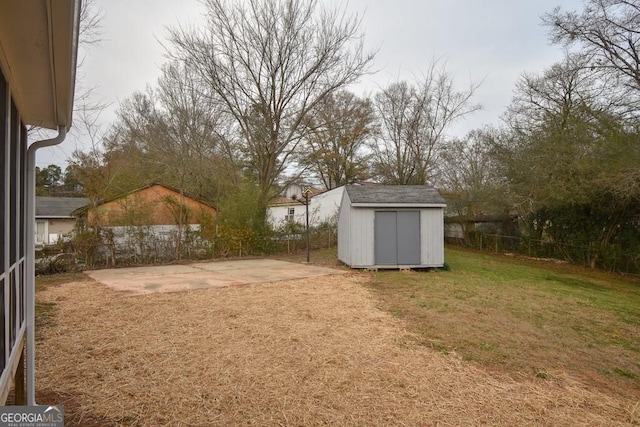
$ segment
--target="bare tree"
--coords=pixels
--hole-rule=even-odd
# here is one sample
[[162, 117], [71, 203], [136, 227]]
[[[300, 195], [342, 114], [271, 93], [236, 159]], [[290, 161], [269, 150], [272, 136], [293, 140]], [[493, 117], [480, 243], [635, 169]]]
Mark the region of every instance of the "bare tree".
[[80, 16], [79, 41], [80, 45], [92, 45], [100, 43], [102, 40], [102, 23], [104, 15], [101, 9], [97, 5], [97, 0], [84, 0], [81, 5]]
[[391, 184], [413, 184], [417, 174], [414, 157], [409, 140], [414, 138], [411, 124], [419, 114], [416, 110], [415, 103], [415, 90], [406, 82], [398, 82], [390, 85], [375, 96], [375, 104], [380, 124], [380, 138], [372, 146], [374, 155], [373, 168], [375, 175], [382, 178], [384, 182]]
[[318, 7], [318, 0], [249, 0], [241, 2], [221, 0], [206, 0], [207, 24], [203, 29], [172, 29], [170, 39], [174, 49], [171, 56], [183, 61], [198, 72], [202, 80], [224, 104], [234, 119], [244, 140], [248, 164], [255, 172], [263, 202], [269, 198], [271, 188], [289, 163], [290, 159], [301, 139], [302, 123], [308, 112], [329, 94], [355, 81], [367, 71], [374, 54], [364, 54], [363, 39], [359, 32], [359, 18], [345, 14], [345, 9], [327, 9]]
[[619, 108], [625, 108], [629, 113], [629, 105], [632, 104], [632, 110], [637, 110], [640, 99], [640, 0], [586, 0], [584, 10], [580, 13], [574, 11], [564, 12], [558, 7], [543, 17], [543, 21], [550, 29], [553, 42], [562, 44], [566, 47], [578, 46], [580, 54], [584, 56], [588, 67], [608, 76], [606, 84], [609, 91], [615, 92], [620, 102]]
[[580, 55], [567, 55], [562, 62], [554, 64], [540, 75], [524, 73], [517, 82], [512, 102], [505, 113], [504, 118], [509, 127], [520, 132], [539, 131], [538, 128], [544, 124], [549, 127], [561, 130], [568, 127], [570, 116], [577, 114], [580, 108], [584, 114], [584, 106], [594, 109], [598, 106], [605, 108], [606, 99], [610, 94], [610, 87], [605, 87], [599, 79], [596, 71], [588, 67], [584, 57]]
[[479, 109], [479, 105], [471, 103], [471, 99], [478, 86], [471, 84], [467, 89], [459, 91], [455, 88], [453, 79], [442, 66], [438, 68], [438, 61], [434, 61], [422, 80], [415, 85], [405, 82], [393, 83], [376, 95], [375, 103], [380, 123], [380, 136], [378, 141], [372, 145], [374, 159], [373, 166], [376, 174], [385, 182], [393, 184], [426, 184], [431, 182], [437, 173], [437, 159], [444, 142], [447, 131], [454, 122]]
[[79, 31], [79, 48], [78, 70], [79, 74], [76, 85], [74, 104], [76, 106], [74, 113], [83, 116], [80, 126], [86, 125], [86, 121], [94, 121], [106, 107], [105, 103], [95, 99], [94, 91], [95, 87], [88, 87], [84, 85], [83, 65], [90, 51], [102, 42], [104, 13], [96, 0], [84, 0], [81, 5]]
[[[198, 76], [193, 69], [183, 63], [172, 62], [164, 66], [157, 90], [156, 121], [153, 125], [154, 137], [147, 140], [145, 146], [145, 152], [156, 154], [155, 160], [167, 177], [172, 176], [171, 183], [207, 200], [216, 200], [223, 194], [225, 186], [238, 184], [240, 179], [240, 166], [236, 160], [239, 156], [229, 129], [229, 116], [224, 113], [222, 104], [201, 89], [202, 85], [194, 84], [198, 80]], [[171, 171], [167, 171], [168, 161], [171, 165]]]
[[486, 215], [501, 214], [508, 210], [508, 201], [506, 195], [506, 181], [501, 174], [495, 157], [492, 152], [493, 140], [497, 131], [489, 128], [470, 131], [464, 139], [454, 139], [448, 142], [441, 156], [440, 167], [441, 171], [440, 182], [441, 187], [447, 194], [447, 209], [456, 215], [473, 217], [480, 215]]
[[[136, 164], [131, 164], [127, 168], [145, 173], [146, 183], [156, 181], [176, 188], [213, 203], [231, 186], [237, 184], [240, 179], [239, 167], [234, 161], [236, 152], [228, 137], [228, 120], [219, 103], [215, 103], [213, 98], [200, 90], [192, 83], [198, 78], [189, 67], [182, 63], [169, 63], [164, 66], [156, 88], [148, 87], [145, 92], [136, 92], [122, 103], [118, 112], [118, 118], [112, 131], [113, 138], [108, 141], [107, 152], [130, 150], [139, 151], [144, 157]], [[131, 186], [140, 180], [134, 179]]]
[[366, 179], [368, 175], [368, 157], [364, 151], [365, 145], [375, 132], [375, 116], [372, 104], [369, 99], [362, 99], [348, 91], [340, 91], [325, 98], [311, 111], [304, 123], [306, 129], [304, 143], [301, 148], [301, 164], [310, 171], [322, 182], [326, 189], [331, 189], [343, 185]]

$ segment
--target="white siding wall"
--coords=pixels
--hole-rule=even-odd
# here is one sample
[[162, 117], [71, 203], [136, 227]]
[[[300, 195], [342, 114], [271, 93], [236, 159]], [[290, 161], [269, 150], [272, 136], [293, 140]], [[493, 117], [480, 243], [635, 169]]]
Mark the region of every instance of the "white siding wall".
[[444, 261], [444, 232], [443, 223], [444, 225], [443, 215], [444, 209], [440, 208], [421, 209], [421, 262], [423, 266], [432, 267], [439, 267], [443, 265]]
[[293, 220], [301, 225], [305, 225], [305, 205], [298, 203], [289, 205], [272, 206], [267, 208], [267, 220], [269, 224], [275, 228], [283, 227], [287, 223], [289, 210], [290, 208], [294, 208], [294, 218]]
[[338, 220], [338, 259], [342, 262], [350, 266], [351, 266], [351, 254], [350, 250], [351, 246], [350, 226], [351, 212], [352, 210], [350, 200], [344, 191], [342, 198]]
[[328, 222], [336, 218], [343, 196], [344, 190], [344, 186], [342, 186], [325, 192], [313, 197], [310, 204], [310, 224], [315, 226], [325, 222]]
[[65, 239], [69, 240], [74, 230], [75, 223], [75, 219], [53, 219], [48, 221], [48, 243], [53, 244], [57, 243], [59, 239]]
[[[344, 192], [344, 185], [320, 194], [310, 199], [309, 210], [309, 223], [312, 228], [323, 223], [328, 222], [336, 218]], [[298, 202], [294, 202], [287, 205], [271, 206], [267, 210], [267, 220], [275, 229], [286, 224], [289, 208], [295, 208], [294, 220], [301, 225], [305, 225], [306, 221], [304, 204]]]
[[[344, 194], [338, 225], [338, 259], [348, 265], [355, 268], [375, 267], [375, 208], [366, 207], [364, 208], [352, 207], [348, 196]], [[421, 254], [421, 267], [441, 267], [444, 262], [444, 245], [443, 208], [422, 208], [420, 212]], [[377, 209], [381, 210], [403, 210], [401, 209]]]
[[[145, 240], [153, 240], [166, 241], [175, 239], [177, 237], [178, 227], [177, 225], [150, 225], [146, 226], [122, 226], [102, 227], [106, 230], [107, 228], [113, 232], [114, 243], [120, 245], [133, 244], [137, 244], [137, 239], [140, 232], [145, 236]], [[196, 232], [200, 230], [200, 224], [189, 224], [184, 226], [183, 231], [183, 237], [184, 235], [184, 229], [189, 228], [192, 232]]]
[[351, 266], [356, 267], [366, 267], [373, 266], [375, 262], [374, 243], [374, 232], [375, 210], [371, 208], [351, 208], [351, 228], [350, 232], [351, 238]]

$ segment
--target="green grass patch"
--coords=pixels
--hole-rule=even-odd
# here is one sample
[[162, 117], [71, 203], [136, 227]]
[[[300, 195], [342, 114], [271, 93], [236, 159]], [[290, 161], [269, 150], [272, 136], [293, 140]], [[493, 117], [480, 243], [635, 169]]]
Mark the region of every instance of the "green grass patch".
[[623, 394], [632, 393], [640, 397], [640, 281], [560, 263], [530, 260], [451, 248], [446, 248], [447, 271], [402, 273], [395, 271], [372, 272], [371, 290], [379, 296], [382, 306], [396, 317], [404, 319], [409, 328], [421, 335], [423, 344], [444, 353], [454, 352], [466, 360], [476, 362], [492, 370], [513, 373], [525, 373], [538, 378], [552, 378], [555, 372], [565, 371], [596, 387], [616, 390]]

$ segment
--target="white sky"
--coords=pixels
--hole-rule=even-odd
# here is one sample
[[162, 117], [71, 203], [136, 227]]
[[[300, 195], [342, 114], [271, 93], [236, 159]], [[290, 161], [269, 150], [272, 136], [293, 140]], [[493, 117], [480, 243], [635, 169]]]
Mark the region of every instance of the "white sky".
[[[558, 46], [550, 45], [546, 28], [542, 26], [540, 16], [558, 6], [565, 10], [581, 10], [584, 4], [579, 0], [349, 0], [348, 11], [362, 15], [362, 28], [369, 51], [379, 49], [374, 65], [377, 74], [365, 76], [354, 91], [361, 95], [372, 92], [399, 78], [409, 79], [427, 69], [434, 58], [442, 57], [460, 89], [471, 82], [482, 82], [473, 100], [484, 108], [452, 128], [450, 134], [462, 136], [469, 130], [487, 124], [496, 124], [510, 102], [517, 78], [524, 72], [539, 72], [562, 58], [562, 49]], [[165, 62], [163, 43], [167, 35], [166, 26], [201, 24], [204, 7], [198, 0], [97, 0], [103, 14], [103, 42], [89, 51], [79, 75], [84, 86], [94, 87], [94, 97], [110, 105], [100, 118], [105, 128], [114, 118], [119, 103], [133, 93], [155, 83], [160, 73], [159, 66]], [[37, 162], [41, 168], [53, 162], [65, 168], [67, 159], [75, 149], [88, 146], [86, 139], [69, 138], [59, 146], [39, 152]], [[343, 4], [338, 0], [318, 0], [322, 3]]]

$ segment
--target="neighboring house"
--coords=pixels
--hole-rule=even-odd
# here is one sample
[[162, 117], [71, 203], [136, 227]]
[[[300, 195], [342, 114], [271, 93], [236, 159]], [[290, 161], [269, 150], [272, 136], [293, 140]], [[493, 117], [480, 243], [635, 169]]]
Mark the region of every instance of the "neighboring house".
[[[290, 223], [296, 223], [303, 226], [306, 224], [306, 210], [304, 192], [304, 188], [300, 186], [290, 187], [286, 189], [283, 196], [276, 199], [267, 207], [267, 220], [271, 226], [277, 229], [286, 227]], [[312, 228], [322, 224], [333, 223], [337, 222], [337, 216], [345, 186], [341, 186], [330, 190], [324, 191], [315, 189], [311, 189], [309, 200], [309, 223]]]
[[[5, 404], [10, 390], [14, 386], [14, 401], [21, 405], [35, 406], [35, 322], [34, 318], [35, 298], [34, 290], [35, 162], [36, 151], [40, 148], [61, 143], [72, 123], [79, 27], [80, 0], [0, 1], [0, 210], [2, 217], [0, 233], [0, 315], [2, 322], [0, 333], [0, 404]], [[29, 143], [27, 129], [28, 125], [58, 131], [53, 138]]]
[[435, 188], [417, 185], [395, 186], [391, 185], [369, 186], [347, 185], [342, 200], [338, 221], [338, 259], [353, 268], [412, 268], [441, 267], [444, 263], [444, 226], [443, 215], [446, 203]]
[[36, 221], [35, 230], [35, 241], [36, 245], [48, 245], [57, 243], [60, 240], [70, 236], [74, 229], [76, 222], [76, 217], [71, 213], [85, 206], [90, 202], [87, 198], [75, 197], [36, 197], [35, 214]]
[[175, 237], [182, 227], [192, 230], [200, 230], [203, 225], [213, 227], [217, 216], [217, 208], [188, 196], [177, 190], [161, 184], [154, 183], [133, 191], [111, 200], [105, 201], [92, 208], [86, 210], [86, 217], [88, 226], [98, 226], [112, 229], [117, 240], [126, 240], [131, 231], [143, 227], [145, 232], [158, 238], [167, 239]]

